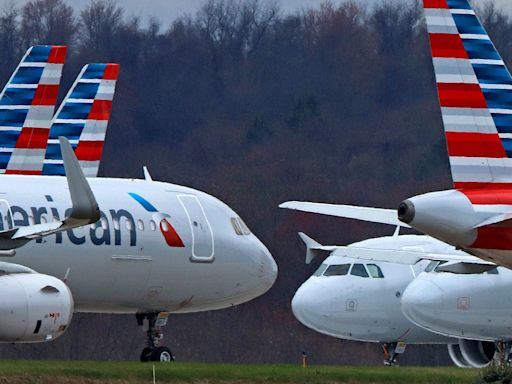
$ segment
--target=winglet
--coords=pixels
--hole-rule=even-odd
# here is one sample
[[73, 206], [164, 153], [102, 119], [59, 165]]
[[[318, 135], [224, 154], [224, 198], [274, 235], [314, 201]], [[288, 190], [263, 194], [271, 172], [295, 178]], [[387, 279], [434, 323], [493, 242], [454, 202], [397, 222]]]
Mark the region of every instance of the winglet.
[[59, 137], [60, 146], [64, 164], [65, 172], [72, 202], [72, 211], [69, 217], [65, 221], [66, 225], [76, 221], [87, 221], [87, 223], [94, 223], [100, 219], [100, 213], [98, 205], [94, 195], [71, 146], [67, 138], [63, 137]]
[[310, 264], [316, 256], [326, 251], [329, 252], [331, 247], [324, 247], [319, 243], [302, 232], [297, 233], [306, 246], [306, 264]]

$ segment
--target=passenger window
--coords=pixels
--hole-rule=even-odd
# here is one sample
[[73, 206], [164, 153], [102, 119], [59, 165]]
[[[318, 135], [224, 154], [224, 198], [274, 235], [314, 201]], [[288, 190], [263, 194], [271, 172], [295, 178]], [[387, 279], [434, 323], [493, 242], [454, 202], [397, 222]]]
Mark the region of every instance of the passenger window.
[[120, 224], [118, 219], [117, 218], [113, 220], [113, 224], [114, 230], [118, 231], [120, 228]]
[[374, 264], [367, 264], [367, 268], [372, 278], [384, 278], [384, 276], [381, 269], [378, 265]]
[[317, 269], [313, 275], [314, 276], [321, 276], [327, 268], [329, 266], [326, 264], [321, 264], [318, 269]]
[[231, 218], [231, 223], [234, 229], [236, 234], [241, 236], [243, 234], [242, 231], [242, 230], [238, 221], [237, 218]]
[[369, 277], [368, 273], [366, 270], [366, 269], [363, 264], [354, 264], [351, 271], [351, 275], [362, 277]]
[[35, 221], [33, 216], [31, 214], [28, 219], [29, 219], [29, 224], [31, 225], [35, 225]]
[[106, 219], [105, 218], [101, 218], [101, 226], [103, 230], [107, 230], [108, 228], [108, 223]]
[[162, 229], [165, 233], [166, 232], [169, 230], [169, 226], [166, 220], [164, 220], [161, 223]]
[[137, 222], [138, 229], [141, 231], [145, 230], [144, 229], [144, 223], [140, 218]]
[[150, 229], [153, 231], [157, 230], [156, 229], [156, 225], [155, 221], [151, 220], [150, 221]]
[[133, 226], [132, 221], [128, 220], [126, 220], [126, 226], [127, 230], [131, 231], [133, 228]]
[[350, 268], [350, 264], [344, 264], [340, 265], [331, 265], [325, 270], [324, 275], [325, 276], [340, 276], [347, 275], [348, 272]]

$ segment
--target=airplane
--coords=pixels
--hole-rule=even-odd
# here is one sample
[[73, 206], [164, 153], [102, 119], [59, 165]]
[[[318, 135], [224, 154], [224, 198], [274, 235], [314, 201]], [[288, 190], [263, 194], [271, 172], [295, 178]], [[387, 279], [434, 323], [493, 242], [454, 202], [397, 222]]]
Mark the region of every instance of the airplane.
[[[430, 261], [429, 265], [410, 282], [402, 292], [400, 303], [401, 313], [412, 323], [428, 331], [459, 340], [457, 345], [449, 345], [450, 356], [456, 365], [482, 368], [489, 365], [498, 355], [503, 362], [512, 360], [512, 313], [506, 304], [510, 300], [509, 292], [512, 287], [512, 272], [509, 268], [498, 267], [493, 263], [485, 262], [427, 236], [410, 235], [406, 236], [396, 236], [372, 239], [346, 246], [322, 246], [309, 239], [308, 254], [329, 251], [340, 260], [347, 258], [348, 262], [366, 263], [368, 271], [388, 265], [417, 268], [420, 261]], [[358, 294], [369, 302], [373, 300], [372, 310], [383, 311], [388, 306], [389, 302], [382, 303], [386, 298], [385, 290], [372, 289], [360, 282], [357, 286]], [[346, 279], [336, 285], [340, 295], [353, 289], [354, 283]], [[398, 285], [403, 278], [403, 273], [390, 275], [390, 284]], [[328, 302], [334, 288], [330, 288], [322, 292], [316, 291], [316, 297], [321, 295]], [[343, 321], [343, 325], [338, 324], [339, 329], [349, 330], [350, 325]], [[432, 243], [439, 243], [437, 250], [423, 245]], [[366, 318], [361, 313], [361, 319], [354, 318], [354, 325]], [[319, 310], [316, 317], [320, 318]]]
[[[246, 302], [265, 293], [273, 284], [277, 275], [277, 266], [269, 251], [231, 208], [216, 198], [198, 190], [169, 183], [154, 181], [144, 168], [145, 179], [87, 178], [68, 139], [60, 135], [59, 142], [65, 176], [8, 174], [9, 155], [17, 152], [4, 150], [4, 174], [0, 174], [0, 267], [0, 287], [7, 298], [0, 305], [0, 341], [16, 343], [50, 341], [62, 335], [69, 325], [73, 312], [132, 313], [146, 332], [147, 344], [141, 354], [141, 361], [169, 361], [174, 358], [169, 348], [160, 344], [169, 313], [186, 313], [226, 308]], [[32, 100], [19, 99], [7, 104], [3, 92], [0, 97], [0, 130], [17, 134], [30, 118]], [[40, 68], [48, 59], [48, 54], [42, 54], [27, 65], [23, 60], [18, 72], [32, 73], [32, 68]], [[27, 75], [17, 88], [32, 88], [37, 79]], [[85, 157], [84, 161], [97, 161]]]
[[[299, 287], [292, 300], [292, 309], [295, 316], [303, 325], [323, 334], [343, 339], [383, 344], [384, 365], [395, 365], [408, 344], [447, 344], [449, 355], [454, 364], [459, 367], [484, 367], [492, 361], [495, 351], [495, 341], [510, 340], [492, 328], [484, 337], [476, 331], [472, 333], [441, 332], [436, 328], [434, 316], [446, 327], [442, 318], [440, 312], [428, 318], [433, 327], [424, 327], [424, 322], [403, 312], [404, 300], [409, 300], [408, 292], [418, 282], [422, 282], [424, 276], [430, 276], [435, 269], [437, 274], [454, 275], [461, 279], [466, 277], [480, 282], [471, 291], [477, 296], [477, 289], [499, 273], [503, 275], [502, 268], [497, 269], [495, 264], [484, 262], [435, 239], [424, 235], [399, 235], [397, 231], [393, 236], [369, 239], [344, 246], [323, 246], [303, 233], [299, 234], [307, 247], [306, 263], [310, 263], [315, 257], [327, 252], [328, 256], [313, 275]], [[423, 307], [424, 303], [429, 301], [429, 292], [423, 284], [415, 292], [422, 295], [423, 300], [413, 307], [426, 316], [432, 306]], [[500, 307], [503, 315], [499, 318], [503, 327], [506, 309]], [[472, 323], [473, 318], [468, 318], [465, 324]]]
[[424, 0], [424, 5], [440, 104], [446, 139], [454, 189], [427, 193], [409, 198], [399, 205], [398, 218], [403, 222], [420, 231], [482, 258], [512, 268], [512, 146], [512, 78], [502, 59], [467, 0]]
[[461, 339], [460, 344], [468, 343], [465, 339], [478, 340], [461, 348], [464, 353], [465, 360], [471, 362], [471, 366], [480, 367], [487, 366], [492, 359], [496, 350], [500, 352], [504, 361], [510, 362], [511, 358], [512, 338], [512, 312], [510, 308], [510, 291], [512, 287], [512, 271], [502, 266], [482, 273], [464, 274], [445, 272], [435, 267], [430, 272], [419, 275], [405, 290], [402, 297], [402, 311], [407, 318], [415, 324], [436, 333]]

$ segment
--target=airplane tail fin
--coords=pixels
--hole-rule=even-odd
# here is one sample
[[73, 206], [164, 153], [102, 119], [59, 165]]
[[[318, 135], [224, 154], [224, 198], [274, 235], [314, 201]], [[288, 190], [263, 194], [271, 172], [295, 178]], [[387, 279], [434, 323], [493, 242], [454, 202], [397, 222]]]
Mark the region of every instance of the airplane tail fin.
[[512, 78], [502, 59], [468, 1], [464, 0], [423, 0], [431, 48], [439, 98], [442, 114], [454, 187], [460, 189], [474, 189], [486, 187], [503, 188], [512, 188]]
[[66, 46], [34, 46], [29, 48], [10, 79], [0, 94], [0, 173], [17, 174], [40, 174], [50, 127], [57, 99], [61, 76], [67, 50]]
[[46, 155], [43, 168], [43, 175], [65, 175], [64, 167], [58, 137], [66, 137], [70, 142], [86, 177], [96, 177], [98, 172], [115, 91], [115, 87], [119, 71], [119, 64], [87, 64], [82, 70], [60, 106], [52, 122]]

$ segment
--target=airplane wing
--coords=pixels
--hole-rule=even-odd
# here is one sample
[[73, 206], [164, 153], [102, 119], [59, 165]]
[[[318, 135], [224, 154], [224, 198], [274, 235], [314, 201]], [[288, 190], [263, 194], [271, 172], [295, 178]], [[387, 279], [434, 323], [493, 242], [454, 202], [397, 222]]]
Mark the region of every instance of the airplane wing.
[[288, 209], [333, 216], [359, 220], [390, 225], [411, 228], [408, 225], [398, 220], [397, 214], [396, 210], [379, 208], [365, 207], [331, 204], [309, 202], [293, 201], [288, 201], [279, 205], [280, 208]]
[[496, 268], [496, 264], [488, 262], [460, 251], [457, 253], [434, 253], [396, 249], [385, 249], [345, 246], [323, 246], [300, 231], [299, 236], [306, 245], [306, 264], [309, 264], [315, 257], [321, 253], [326, 252], [332, 253], [333, 255], [355, 259], [378, 262], [389, 262], [401, 264], [413, 265], [422, 260], [427, 260], [445, 262], [435, 269], [440, 272], [449, 272], [463, 274], [484, 272]]
[[100, 213], [98, 204], [69, 142], [64, 136], [59, 138], [72, 205], [71, 214], [62, 221], [57, 221], [15, 228], [0, 232], [0, 249], [5, 250], [10, 250], [21, 247], [31, 240], [75, 228], [94, 223], [100, 219]]

